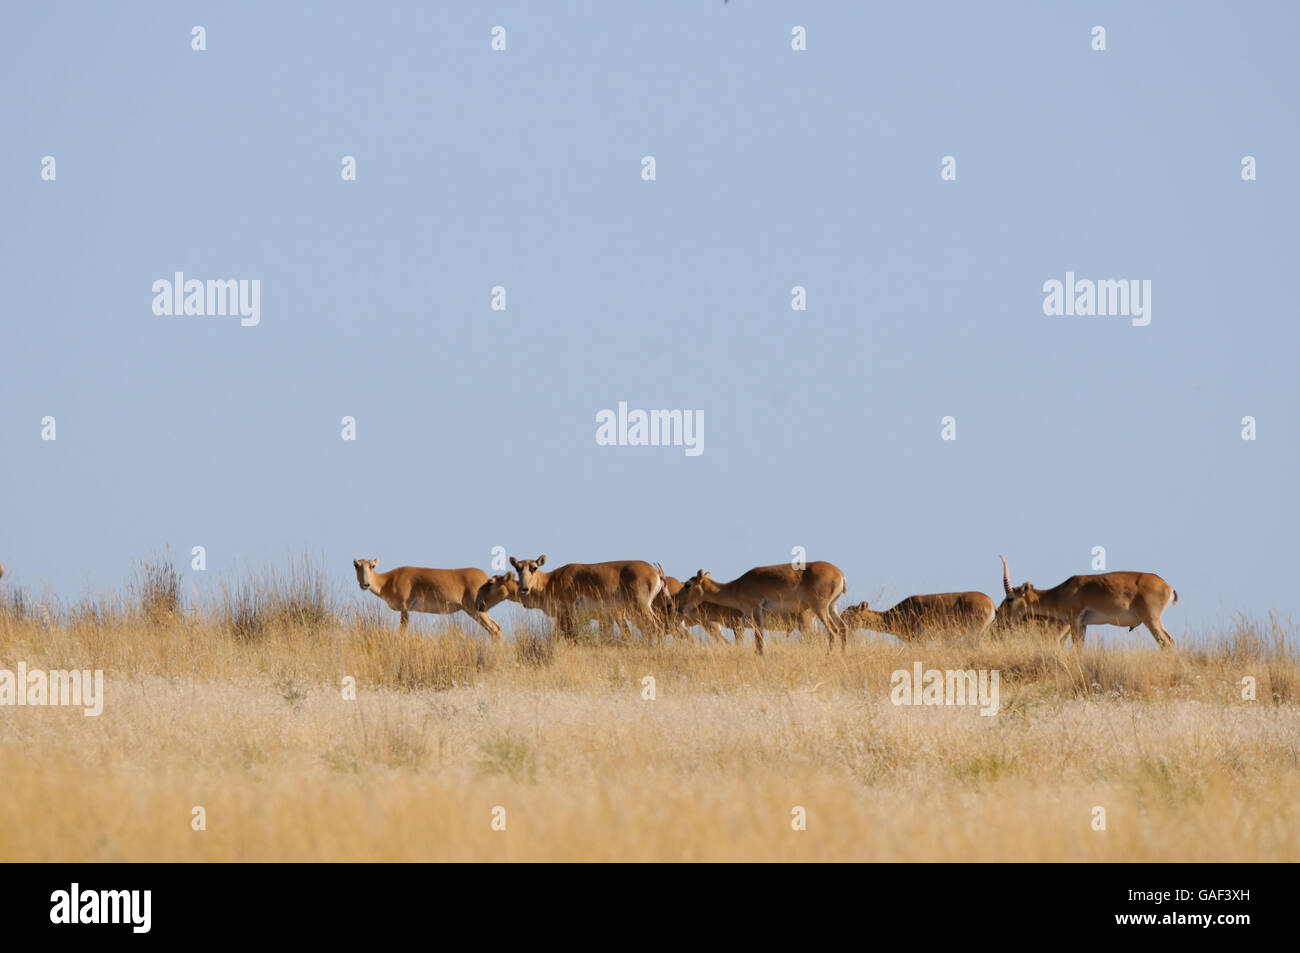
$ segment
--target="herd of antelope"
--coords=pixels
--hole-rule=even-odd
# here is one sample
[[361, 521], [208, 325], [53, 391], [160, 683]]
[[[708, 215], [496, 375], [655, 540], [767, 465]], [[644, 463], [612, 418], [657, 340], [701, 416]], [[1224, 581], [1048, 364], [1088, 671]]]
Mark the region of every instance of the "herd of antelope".
[[863, 601], [840, 612], [835, 605], [848, 589], [844, 573], [829, 562], [755, 567], [731, 582], [718, 583], [703, 569], [684, 582], [665, 574], [661, 565], [637, 560], [568, 564], [547, 572], [543, 554], [535, 559], [509, 559], [514, 572], [490, 576], [478, 568], [436, 569], [405, 566], [379, 573], [377, 559], [354, 559], [357, 583], [400, 613], [400, 628], [407, 628], [410, 611], [444, 615], [464, 611], [498, 641], [503, 631], [487, 612], [507, 600], [549, 615], [562, 635], [572, 637], [580, 617], [596, 617], [604, 627], [617, 624], [629, 638], [635, 626], [654, 639], [666, 632], [677, 638], [690, 638], [689, 629], [697, 624], [715, 640], [722, 641], [722, 628], [730, 629], [738, 646], [747, 629], [753, 629], [756, 651], [761, 655], [768, 628], [809, 635], [814, 621], [822, 623], [832, 649], [837, 633], [844, 650], [849, 632], [866, 629], [914, 641], [1030, 622], [1049, 627], [1060, 639], [1081, 648], [1089, 625], [1146, 626], [1162, 649], [1175, 645], [1160, 619], [1165, 610], [1178, 602], [1177, 591], [1155, 573], [1124, 571], [1072, 576], [1051, 589], [1039, 590], [1028, 582], [1012, 587], [1008, 564], [1002, 557], [1004, 600], [997, 608], [987, 595], [976, 591], [914, 595], [879, 613]]
[[628, 638], [636, 625], [647, 637], [690, 638], [689, 629], [696, 624], [720, 642], [723, 628], [730, 629], [738, 646], [746, 630], [753, 628], [756, 652], [762, 654], [768, 628], [808, 635], [815, 620], [826, 630], [832, 650], [837, 634], [843, 651], [850, 630], [869, 629], [910, 641], [1024, 623], [1046, 626], [1063, 642], [1069, 635], [1075, 648], [1082, 646], [1088, 625], [1146, 626], [1162, 649], [1175, 644], [1160, 620], [1163, 611], [1178, 602], [1176, 591], [1156, 573], [1122, 571], [1073, 576], [1053, 588], [1040, 590], [1028, 582], [1012, 587], [1008, 564], [1002, 557], [1004, 600], [999, 607], [981, 591], [915, 595], [880, 613], [862, 602], [840, 612], [835, 605], [848, 589], [843, 572], [829, 562], [811, 562], [799, 567], [789, 564], [753, 568], [730, 582], [718, 583], [703, 569], [684, 582], [665, 574], [661, 565], [638, 560], [567, 564], [546, 572], [546, 557], [509, 560], [515, 572], [489, 576], [480, 569], [434, 569], [405, 566], [379, 573], [376, 559], [353, 560], [358, 584], [400, 613], [401, 628], [407, 627], [410, 612], [449, 614], [464, 611], [498, 641], [502, 630], [487, 612], [505, 600], [546, 613], [561, 635], [572, 638], [580, 618], [595, 617], [606, 631], [616, 624]]

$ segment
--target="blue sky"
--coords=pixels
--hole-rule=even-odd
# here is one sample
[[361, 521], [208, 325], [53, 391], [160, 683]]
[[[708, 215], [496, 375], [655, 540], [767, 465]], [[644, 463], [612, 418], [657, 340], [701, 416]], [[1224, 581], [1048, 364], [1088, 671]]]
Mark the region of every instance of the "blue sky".
[[[170, 544], [194, 587], [305, 551], [322, 556], [350, 586], [352, 561], [489, 568], [492, 547], [560, 562], [645, 557], [682, 576], [704, 567], [721, 579], [788, 558], [796, 545], [845, 569], [852, 597], [890, 602], [914, 592], [979, 589], [999, 597], [1001, 552], [1019, 580], [1045, 586], [1090, 568], [1093, 546], [1106, 546], [1108, 568], [1159, 571], [1181, 594], [1165, 621], [1175, 635], [1244, 612], [1297, 614], [1297, 302], [1292, 280], [1300, 241], [1300, 74], [1293, 48], [1300, 12], [1294, 4], [789, 4], [718, 2], [609, 4], [231, 4], [27, 5], [7, 10], [1, 35], [0, 270], [6, 291], [0, 357], [0, 553], [12, 582], [68, 598], [119, 586], [136, 560]], [[261, 280], [261, 321], [153, 314], [151, 284], [179, 270], [189, 278]], [[597, 446], [595, 414], [618, 406], [702, 410], [706, 448]], [[1077, 277], [1152, 281], [1152, 319], [1043, 315], [1044, 281]], [[188, 572], [191, 546], [207, 547], [208, 573]], [[507, 52], [489, 49], [494, 25], [507, 28]], [[1107, 27], [1107, 51], [1090, 49], [1092, 26]], [[807, 51], [791, 51], [792, 26], [807, 28]], [[357, 181], [340, 179], [342, 156], [356, 156]], [[957, 181], [940, 180], [942, 156], [956, 157]], [[1258, 181], [1241, 181], [1244, 155], [1257, 158]], [[791, 310], [792, 286], [807, 288], [807, 311]], [[507, 311], [490, 310], [494, 285], [507, 288]], [[206, 28], [206, 51], [191, 50], [191, 26]], [[40, 440], [44, 416], [57, 418], [57, 440]], [[340, 439], [343, 416], [356, 417], [357, 440]], [[41, 181], [43, 156], [55, 156], [57, 180]], [[957, 440], [941, 440], [941, 418], [956, 418]], [[1240, 439], [1245, 415], [1257, 418], [1257, 440]], [[655, 156], [657, 181], [642, 181], [644, 155]]]

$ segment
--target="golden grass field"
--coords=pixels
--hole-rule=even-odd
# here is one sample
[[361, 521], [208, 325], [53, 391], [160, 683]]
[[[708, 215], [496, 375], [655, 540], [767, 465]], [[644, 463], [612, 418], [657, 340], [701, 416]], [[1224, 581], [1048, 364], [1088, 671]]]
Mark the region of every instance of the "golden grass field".
[[[1192, 861], [1300, 859], [1300, 673], [1293, 633], [1242, 621], [1204, 647], [1160, 653], [1142, 630], [1096, 629], [1082, 653], [1024, 633], [948, 645], [909, 646], [885, 636], [855, 634], [846, 653], [827, 654], [825, 639], [773, 639], [761, 660], [748, 645], [550, 643], [531, 634], [496, 646], [452, 623], [435, 636], [398, 633], [395, 616], [370, 598], [361, 612], [244, 589], [228, 590], [222, 608], [178, 612], [170, 595], [115, 608], [90, 603], [48, 615], [19, 594], [0, 595], [0, 667], [104, 669], [106, 702], [99, 718], [59, 707], [0, 708], [0, 860], [563, 860], [1053, 860]], [[973, 708], [897, 707], [890, 702], [890, 674], [919, 660], [926, 668], [999, 669], [1002, 711], [984, 718]], [[1257, 700], [1242, 700], [1242, 677], [1257, 679]], [[792, 830], [793, 807], [806, 809], [806, 831]], [[206, 811], [206, 831], [190, 827], [195, 805]], [[656, 700], [641, 697], [645, 675], [655, 677]], [[1095, 806], [1106, 809], [1106, 831], [1092, 829]], [[356, 679], [356, 700], [343, 698], [343, 676]], [[506, 830], [491, 829], [497, 806], [505, 808]]]

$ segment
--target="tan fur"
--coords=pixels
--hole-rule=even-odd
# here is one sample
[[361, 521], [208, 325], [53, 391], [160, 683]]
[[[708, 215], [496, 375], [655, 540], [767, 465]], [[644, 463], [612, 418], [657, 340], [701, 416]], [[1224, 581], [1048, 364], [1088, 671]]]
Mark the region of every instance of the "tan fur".
[[520, 602], [526, 607], [540, 609], [555, 619], [561, 633], [572, 636], [579, 613], [590, 613], [605, 623], [611, 621], [619, 623], [625, 634], [630, 632], [632, 623], [636, 623], [647, 634], [657, 636], [663, 632], [664, 622], [655, 609], [655, 600], [664, 585], [659, 571], [648, 562], [637, 560], [611, 561], [591, 564], [571, 563], [550, 572], [541, 569], [547, 559], [544, 554], [532, 560], [509, 559], [518, 576]]
[[675, 600], [676, 607], [683, 612], [694, 610], [704, 602], [737, 612], [754, 627], [756, 652], [762, 654], [768, 615], [778, 613], [798, 618], [810, 613], [820, 620], [828, 633], [829, 647], [833, 648], [835, 635], [839, 633], [842, 650], [846, 647], [847, 633], [834, 604], [846, 591], [845, 577], [838, 567], [826, 562], [811, 562], [801, 570], [787, 564], [753, 568], [731, 582], [718, 584], [703, 569], [685, 583]]
[[[675, 637], [689, 638], [689, 627], [697, 625], [704, 629], [712, 641], [726, 643], [721, 631], [724, 627], [732, 629], [735, 644], [741, 644], [743, 634], [748, 626], [748, 620], [738, 611], [706, 602], [688, 610], [678, 612], [675, 602], [676, 597], [685, 584], [678, 579], [664, 574], [660, 565], [656, 564], [664, 584], [656, 599], [656, 609], [666, 618], [668, 627]], [[782, 631], [790, 631], [800, 627], [781, 615], [781, 619], [773, 618], [773, 627]], [[809, 616], [806, 621], [811, 622], [813, 617]]]
[[995, 615], [995, 605], [992, 599], [982, 592], [967, 592], [912, 595], [884, 612], [871, 610], [866, 601], [850, 607], [842, 613], [842, 618], [851, 630], [862, 628], [894, 635], [905, 641], [919, 640], [956, 632], [981, 632], [992, 622]]
[[509, 601], [520, 604], [520, 599], [517, 580], [510, 572], [492, 576], [485, 581], [476, 593], [475, 606], [479, 612], [486, 612], [503, 601]]
[[654, 600], [654, 608], [667, 630], [677, 639], [691, 640], [690, 629], [692, 625], [701, 624], [712, 638], [721, 639], [720, 628], [715, 625], [711, 628], [706, 624], [677, 612], [673, 600], [684, 584], [678, 579], [664, 574], [662, 567], [656, 562], [655, 567], [660, 576], [661, 587]]
[[[753, 620], [741, 611], [714, 603], [703, 601], [690, 612], [692, 617], [708, 631], [712, 626], [720, 631], [724, 627], [731, 630], [735, 645], [741, 645], [746, 630], [753, 627]], [[767, 628], [773, 631], [792, 633], [796, 630], [809, 635], [817, 619], [815, 612], [807, 611], [802, 614], [774, 611], [765, 613], [764, 621]]]
[[405, 631], [412, 611], [436, 614], [451, 614], [461, 610], [482, 626], [495, 642], [501, 640], [501, 627], [475, 605], [479, 590], [487, 580], [487, 574], [478, 568], [437, 569], [402, 566], [386, 572], [375, 572], [378, 559], [356, 559], [354, 565], [359, 585], [377, 595], [391, 608], [400, 612], [400, 628]]
[[1038, 590], [1028, 582], [1012, 588], [1007, 563], [1003, 557], [1005, 599], [997, 610], [997, 622], [1002, 625], [1019, 623], [1031, 617], [1046, 621], [1051, 620], [1068, 627], [1060, 636], [1062, 643], [1069, 634], [1075, 647], [1083, 646], [1087, 625], [1106, 624], [1125, 626], [1131, 630], [1140, 624], [1145, 625], [1162, 648], [1174, 647], [1174, 640], [1162, 624], [1161, 615], [1170, 605], [1177, 605], [1177, 593], [1165, 580], [1153, 573], [1124, 571], [1072, 576], [1052, 589]]

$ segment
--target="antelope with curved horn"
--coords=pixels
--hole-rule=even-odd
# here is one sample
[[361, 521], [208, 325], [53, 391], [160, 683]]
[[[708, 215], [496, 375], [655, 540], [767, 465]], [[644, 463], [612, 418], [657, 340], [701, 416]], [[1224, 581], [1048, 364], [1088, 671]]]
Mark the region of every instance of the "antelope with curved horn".
[[828, 649], [833, 647], [836, 634], [840, 637], [842, 651], [846, 648], [847, 631], [834, 604], [846, 591], [846, 579], [838, 567], [826, 562], [811, 562], [800, 570], [788, 564], [753, 568], [731, 582], [718, 584], [702, 569], [683, 585], [675, 600], [678, 611], [695, 610], [705, 602], [736, 611], [754, 628], [756, 652], [762, 654], [768, 613], [778, 613], [798, 616], [813, 613], [827, 630], [829, 642]]
[[993, 600], [981, 591], [914, 595], [909, 597], [883, 612], [871, 610], [866, 601], [852, 606], [843, 611], [842, 618], [851, 629], [864, 628], [893, 635], [905, 641], [913, 641], [953, 632], [981, 632], [992, 622], [995, 616], [995, 606]]
[[451, 614], [462, 610], [482, 626], [495, 642], [501, 640], [501, 628], [486, 612], [477, 608], [477, 595], [488, 575], [477, 568], [451, 569], [435, 569], [404, 566], [385, 572], [376, 572], [377, 559], [355, 559], [354, 567], [360, 588], [374, 593], [391, 608], [400, 612], [400, 630], [407, 629], [410, 611], [438, 614]]
[[1170, 606], [1178, 603], [1177, 591], [1158, 575], [1144, 572], [1122, 571], [1073, 576], [1051, 589], [1039, 590], [1027, 582], [1015, 587], [1011, 584], [1007, 560], [1001, 556], [1005, 597], [996, 614], [998, 625], [1015, 624], [1031, 617], [1069, 627], [1059, 635], [1061, 642], [1070, 634], [1075, 648], [1083, 645], [1088, 625], [1105, 624], [1125, 626], [1131, 631], [1140, 624], [1145, 625], [1162, 648], [1173, 648], [1174, 640], [1162, 624], [1161, 615]]

